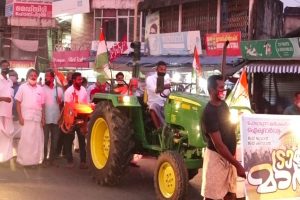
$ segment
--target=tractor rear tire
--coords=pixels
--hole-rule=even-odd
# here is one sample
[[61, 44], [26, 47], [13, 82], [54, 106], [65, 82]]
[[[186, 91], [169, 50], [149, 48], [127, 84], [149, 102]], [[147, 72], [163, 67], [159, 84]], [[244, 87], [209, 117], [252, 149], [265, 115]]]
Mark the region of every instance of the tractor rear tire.
[[183, 159], [181, 155], [176, 152], [172, 151], [166, 151], [161, 154], [158, 159], [157, 165], [154, 176], [154, 183], [157, 199], [162, 200], [181, 200], [186, 199], [188, 192], [188, 173]]
[[134, 146], [133, 137], [133, 130], [127, 116], [118, 109], [114, 107], [110, 101], [103, 101], [98, 103], [93, 113], [92, 113], [88, 128], [87, 147], [88, 160], [90, 165], [90, 169], [93, 177], [97, 182], [98, 184], [110, 186], [118, 184], [122, 175], [128, 166], [133, 156], [132, 151]]

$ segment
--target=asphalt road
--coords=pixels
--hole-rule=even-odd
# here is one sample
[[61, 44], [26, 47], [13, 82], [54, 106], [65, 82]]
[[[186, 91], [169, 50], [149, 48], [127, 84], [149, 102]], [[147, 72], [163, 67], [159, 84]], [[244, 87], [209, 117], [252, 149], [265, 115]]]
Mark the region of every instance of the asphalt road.
[[[88, 170], [79, 169], [78, 165], [71, 169], [63, 167], [65, 163], [64, 159], [58, 160], [58, 166], [52, 166], [47, 168], [39, 167], [35, 169], [29, 169], [18, 166], [12, 161], [4, 165], [0, 164], [0, 200], [84, 200], [140, 200], [155, 200], [155, 194], [153, 182], [153, 175], [156, 162], [155, 158], [142, 158], [138, 163], [139, 167], [129, 167], [121, 181], [120, 185], [113, 187], [105, 187], [97, 185], [90, 175]], [[200, 191], [200, 173], [190, 181], [188, 200], [201, 200]]]

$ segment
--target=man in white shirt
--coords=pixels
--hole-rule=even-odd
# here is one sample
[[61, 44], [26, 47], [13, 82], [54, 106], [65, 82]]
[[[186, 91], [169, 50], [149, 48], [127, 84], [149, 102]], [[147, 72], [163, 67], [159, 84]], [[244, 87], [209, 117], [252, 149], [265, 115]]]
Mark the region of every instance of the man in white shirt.
[[[54, 80], [55, 76], [54, 71], [50, 70], [47, 70], [45, 74], [45, 84], [43, 88], [45, 95], [45, 115], [44, 138], [44, 160], [43, 162], [45, 165], [52, 164], [54, 160], [56, 151], [57, 144], [60, 132], [58, 124], [58, 122], [60, 115], [60, 107], [59, 107], [62, 101], [63, 96], [63, 92], [62, 88], [59, 87], [54, 85]], [[48, 152], [48, 144], [50, 133], [51, 133], [50, 145], [50, 149], [49, 160], [47, 160]]]
[[[72, 148], [72, 144], [74, 139], [75, 133], [76, 131], [79, 142], [80, 156], [80, 168], [83, 169], [87, 168], [86, 161], [86, 144], [84, 135], [80, 132], [80, 128], [75, 126], [75, 127], [72, 131], [72, 132], [65, 135], [65, 145], [67, 161], [68, 161], [67, 167], [73, 167], [74, 165], [73, 161]], [[81, 73], [77, 72], [76, 72], [72, 74], [72, 77], [73, 85], [68, 88], [65, 92], [64, 97], [64, 102], [67, 103], [82, 103], [87, 104], [88, 102], [88, 95], [86, 90], [82, 85], [82, 78]]]
[[166, 98], [163, 98], [160, 93], [157, 89], [157, 80], [158, 76], [159, 76], [163, 77], [164, 81], [164, 89], [170, 89], [170, 78], [168, 74], [166, 74], [167, 66], [165, 62], [161, 61], [158, 61], [156, 69], [156, 73], [146, 78], [146, 92], [147, 90], [148, 99], [147, 103], [148, 105], [150, 110], [150, 114], [156, 128], [158, 129], [162, 127], [164, 123], [164, 109], [163, 109]]
[[0, 62], [1, 71], [0, 78], [0, 92], [1, 90], [0, 99], [0, 163], [5, 162], [12, 158], [13, 154], [13, 129], [14, 131], [12, 116], [12, 112], [13, 100], [12, 102], [13, 94], [12, 83], [7, 77], [8, 72], [9, 74], [9, 62], [5, 60], [4, 60]]
[[42, 87], [39, 85], [37, 83], [38, 72], [34, 69], [30, 69], [27, 74], [27, 82], [23, 84], [19, 87], [18, 91], [15, 96], [18, 116], [19, 122], [22, 127], [21, 130], [21, 137], [18, 145], [17, 156], [17, 162], [25, 166], [32, 166], [40, 164], [42, 162], [44, 155], [43, 153], [44, 149], [44, 138], [43, 127], [45, 123], [44, 102], [44, 93]]

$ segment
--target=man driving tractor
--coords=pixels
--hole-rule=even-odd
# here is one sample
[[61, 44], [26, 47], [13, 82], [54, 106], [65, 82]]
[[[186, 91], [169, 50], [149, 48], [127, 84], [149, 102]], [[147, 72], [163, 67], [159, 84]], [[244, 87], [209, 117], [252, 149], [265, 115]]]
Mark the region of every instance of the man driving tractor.
[[154, 123], [155, 127], [158, 129], [162, 127], [165, 122], [164, 121], [164, 111], [163, 109], [166, 98], [162, 97], [161, 93], [164, 91], [159, 91], [157, 87], [157, 81], [158, 77], [163, 77], [164, 82], [163, 89], [170, 89], [170, 77], [167, 73], [166, 75], [167, 68], [167, 64], [163, 61], [159, 61], [156, 66], [156, 73], [146, 78], [146, 89], [148, 97], [147, 104], [149, 107], [151, 118]]

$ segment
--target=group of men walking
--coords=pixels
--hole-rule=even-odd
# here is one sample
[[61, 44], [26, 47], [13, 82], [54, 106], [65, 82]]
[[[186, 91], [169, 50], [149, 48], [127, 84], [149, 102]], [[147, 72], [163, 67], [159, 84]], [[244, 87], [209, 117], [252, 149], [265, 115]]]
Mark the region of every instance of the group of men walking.
[[[7, 75], [11, 72], [8, 61], [4, 60], [0, 62], [1, 71], [0, 82], [0, 163], [8, 161], [13, 157], [13, 140], [17, 133], [20, 132], [20, 138], [17, 149], [17, 163], [24, 166], [35, 166], [42, 163], [46, 166], [53, 164], [55, 159], [61, 151], [58, 145], [59, 139], [63, 138], [61, 142], [64, 147], [64, 153], [67, 160], [67, 167], [74, 167], [72, 148], [75, 132], [78, 136], [80, 153], [80, 168], [87, 168], [86, 161], [85, 137], [81, 134], [79, 129], [76, 128], [63, 136], [57, 123], [60, 117], [61, 109], [63, 102], [88, 103], [88, 95], [86, 90], [82, 85], [82, 78], [80, 73], [76, 72], [72, 74], [71, 80], [69, 80], [69, 84], [64, 93], [62, 88], [54, 84], [55, 77], [55, 73], [51, 70], [46, 71], [45, 76], [45, 84], [42, 86], [37, 83], [37, 79], [40, 74], [34, 69], [29, 69], [26, 78], [26, 82], [13, 88], [15, 80]], [[50, 138], [50, 151], [48, 156], [48, 144]], [[12, 108], [15, 102], [15, 109]]]

